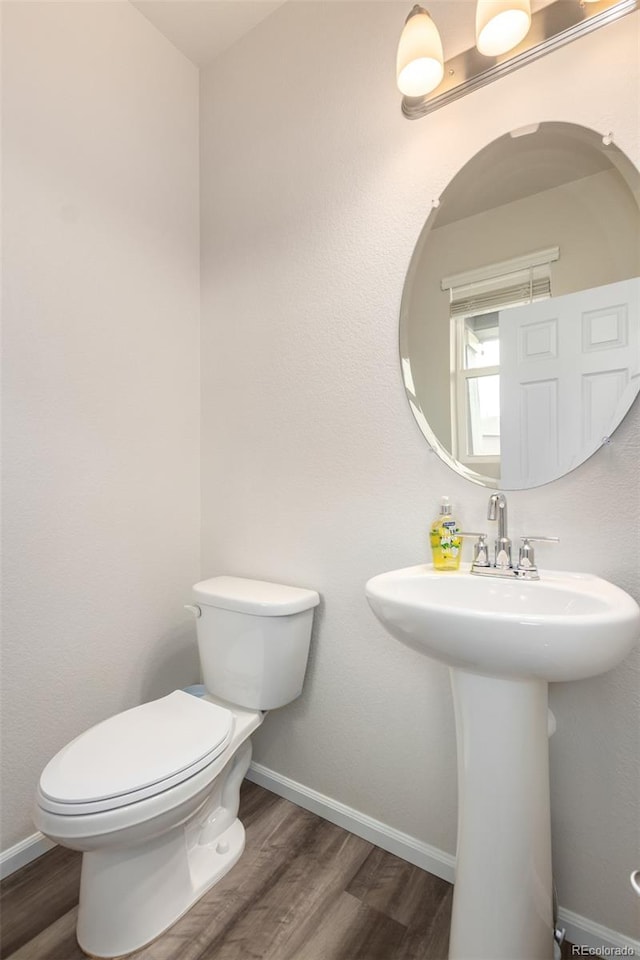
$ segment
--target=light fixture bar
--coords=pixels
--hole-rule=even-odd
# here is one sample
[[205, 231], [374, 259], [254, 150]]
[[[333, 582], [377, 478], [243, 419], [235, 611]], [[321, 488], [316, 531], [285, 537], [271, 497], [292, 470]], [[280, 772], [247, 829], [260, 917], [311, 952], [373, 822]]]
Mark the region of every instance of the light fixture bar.
[[530, 31], [525, 39], [513, 50], [493, 59], [484, 56], [474, 47], [445, 62], [444, 79], [437, 89], [423, 97], [402, 97], [402, 112], [409, 119], [418, 119], [540, 58], [569, 43], [638, 9], [640, 5], [640, 0], [602, 0], [582, 4], [565, 0], [557, 0], [533, 14]]

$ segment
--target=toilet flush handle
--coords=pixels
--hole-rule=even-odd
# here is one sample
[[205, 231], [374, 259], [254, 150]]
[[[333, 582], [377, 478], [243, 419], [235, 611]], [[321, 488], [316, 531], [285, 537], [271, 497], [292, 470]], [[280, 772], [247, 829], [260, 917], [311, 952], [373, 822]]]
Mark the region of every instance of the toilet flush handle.
[[200, 606], [187, 604], [188, 605], [184, 605], [184, 609], [189, 611], [193, 613], [196, 619], [197, 618], [201, 617], [202, 613]]

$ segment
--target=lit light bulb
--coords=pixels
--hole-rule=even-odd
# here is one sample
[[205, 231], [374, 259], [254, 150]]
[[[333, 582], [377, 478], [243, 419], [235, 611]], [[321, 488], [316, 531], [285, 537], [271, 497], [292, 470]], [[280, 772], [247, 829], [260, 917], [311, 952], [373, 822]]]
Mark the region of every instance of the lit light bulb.
[[409, 97], [418, 97], [423, 96], [435, 89], [441, 83], [444, 73], [444, 60], [442, 43], [437, 27], [425, 9], [416, 4], [408, 16], [399, 42], [397, 56], [397, 84], [400, 92]]
[[528, 33], [531, 23], [530, 0], [478, 0], [476, 10], [476, 43], [478, 51], [483, 55], [495, 57], [507, 52], [519, 44]]

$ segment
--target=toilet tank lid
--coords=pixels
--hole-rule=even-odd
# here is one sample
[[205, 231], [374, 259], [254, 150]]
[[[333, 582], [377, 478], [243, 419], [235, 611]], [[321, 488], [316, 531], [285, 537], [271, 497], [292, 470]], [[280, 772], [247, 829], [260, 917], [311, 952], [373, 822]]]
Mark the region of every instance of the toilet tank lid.
[[308, 589], [277, 584], [263, 581], [227, 576], [219, 576], [197, 583], [193, 588], [194, 595], [198, 603], [222, 609], [260, 616], [285, 616], [301, 612], [314, 607], [319, 603], [319, 596], [317, 592]]

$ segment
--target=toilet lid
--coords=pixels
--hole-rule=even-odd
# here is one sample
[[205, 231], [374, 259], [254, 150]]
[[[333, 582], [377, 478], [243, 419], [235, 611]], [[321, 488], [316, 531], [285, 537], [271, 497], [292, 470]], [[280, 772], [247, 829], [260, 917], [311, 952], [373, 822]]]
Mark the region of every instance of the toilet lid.
[[114, 808], [158, 793], [194, 775], [222, 753], [230, 741], [233, 727], [233, 715], [228, 709], [179, 690], [169, 695], [123, 712], [98, 724], [82, 734], [57, 753], [43, 771], [39, 786], [40, 802], [43, 807], [51, 800], [57, 809], [62, 804], [74, 805], [73, 812], [80, 812], [75, 805], [88, 805], [80, 808], [87, 812]]

